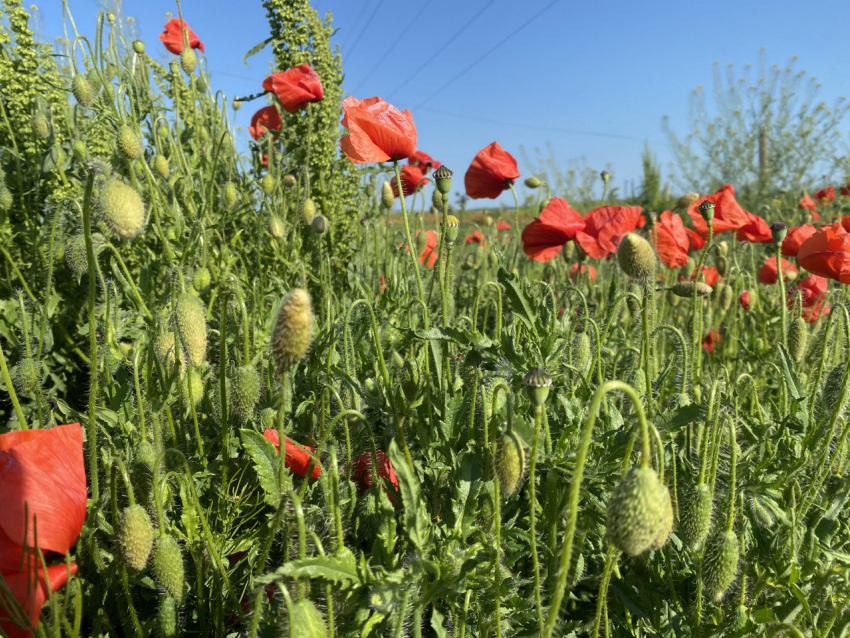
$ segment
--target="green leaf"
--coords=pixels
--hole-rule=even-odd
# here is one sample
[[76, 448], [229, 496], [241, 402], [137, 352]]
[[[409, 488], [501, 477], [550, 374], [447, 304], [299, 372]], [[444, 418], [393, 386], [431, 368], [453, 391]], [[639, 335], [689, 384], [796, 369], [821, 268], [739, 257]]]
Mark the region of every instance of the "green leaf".
[[432, 610], [431, 621], [431, 627], [434, 631], [437, 638], [447, 638], [447, 632], [444, 626], [444, 622], [445, 618], [435, 605]]
[[796, 373], [794, 365], [784, 345], [780, 343], [778, 346], [782, 368], [789, 394], [793, 400], [801, 400], [807, 397], [804, 387]]
[[264, 500], [268, 505], [278, 506], [280, 502], [280, 494], [277, 474], [279, 465], [278, 455], [272, 443], [266, 439], [258, 432], [247, 429], [240, 429], [240, 436], [244, 449], [251, 458], [258, 475], [260, 485], [264, 492]]
[[394, 439], [389, 446], [388, 454], [397, 476], [399, 484], [399, 489], [404, 507], [403, 522], [405, 531], [408, 538], [415, 548], [421, 552], [427, 543], [427, 533], [423, 524], [423, 517], [420, 513], [421, 506], [420, 497], [420, 483], [415, 473], [408, 465], [405, 457], [399, 449]]
[[332, 556], [318, 556], [294, 560], [286, 563], [276, 570], [271, 576], [275, 578], [280, 577], [303, 578], [321, 578], [336, 584], [343, 590], [353, 586], [358, 586], [362, 584], [353, 555], [350, 552]]
[[527, 328], [536, 334], [537, 315], [533, 308], [527, 299], [517, 278], [509, 273], [504, 268], [500, 268], [498, 274], [498, 279], [504, 288], [515, 317], [525, 324]]
[[265, 47], [272, 42], [272, 38], [269, 38], [263, 41], [262, 41], [250, 49], [243, 57], [243, 62], [247, 68], [248, 66], [247, 59], [257, 54], [265, 48]]

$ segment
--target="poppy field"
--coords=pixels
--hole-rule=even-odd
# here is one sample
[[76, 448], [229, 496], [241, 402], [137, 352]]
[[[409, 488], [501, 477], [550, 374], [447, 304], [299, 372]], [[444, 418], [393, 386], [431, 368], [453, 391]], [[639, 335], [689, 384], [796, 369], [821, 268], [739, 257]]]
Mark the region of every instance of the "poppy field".
[[[850, 182], [759, 192], [723, 181], [698, 192], [623, 197], [603, 170], [593, 197], [570, 201], [544, 174], [521, 174], [516, 151], [496, 141], [470, 152], [468, 165], [447, 167], [439, 150], [418, 146], [416, 115], [376, 96], [348, 95], [331, 22], [303, 0], [264, 0], [275, 67], [251, 96], [226, 96], [211, 83], [203, 39], [179, 7], [156, 41], [127, 40], [116, 15], [102, 12], [95, 25], [74, 25], [60, 54], [35, 39], [28, 10], [20, 0], [0, 0], [0, 635], [6, 638], [228, 636], [473, 638], [615, 636], [827, 637], [850, 634], [850, 354]], [[503, 195], [515, 204], [504, 209], [487, 207]]]

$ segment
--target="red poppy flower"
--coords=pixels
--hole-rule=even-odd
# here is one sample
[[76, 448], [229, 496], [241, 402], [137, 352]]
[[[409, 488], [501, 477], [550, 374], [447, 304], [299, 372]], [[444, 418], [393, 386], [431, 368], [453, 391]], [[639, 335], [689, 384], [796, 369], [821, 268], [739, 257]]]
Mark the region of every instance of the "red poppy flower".
[[387, 283], [384, 274], [382, 273], [380, 277], [380, 293], [384, 295], [387, 285]]
[[815, 323], [820, 317], [829, 315], [831, 308], [826, 304], [824, 300], [820, 300], [814, 304], [811, 308], [805, 308], [802, 313], [803, 319], [808, 323]]
[[407, 162], [411, 165], [418, 166], [424, 173], [429, 169], [435, 170], [441, 166], [441, 163], [435, 160], [425, 152], [417, 150], [417, 151], [410, 155]]
[[189, 47], [193, 49], [198, 49], [203, 53], [205, 52], [203, 44], [198, 37], [189, 27], [186, 23], [178, 18], [174, 18], [165, 25], [163, 33], [160, 34], [160, 39], [168, 50], [173, 54], [177, 55], [181, 54], [184, 48], [183, 30], [185, 27]]
[[715, 234], [730, 230], [736, 230], [746, 225], [749, 221], [745, 212], [737, 202], [735, 198], [734, 187], [727, 184], [718, 189], [715, 194], [701, 197], [688, 207], [688, 213], [691, 218], [694, 229], [703, 237], [707, 237], [708, 231], [707, 225], [699, 210], [699, 205], [706, 200], [715, 204], [713, 226]]
[[340, 146], [344, 153], [353, 163], [360, 164], [404, 159], [416, 152], [417, 134], [412, 115], [409, 110], [402, 111], [378, 97], [372, 97], [361, 101], [349, 96], [343, 102], [343, 111], [342, 126], [348, 129], [349, 133], [340, 139]]
[[509, 223], [503, 220], [501, 220], [497, 223], [496, 228], [498, 232], [507, 231], [511, 229], [512, 227]]
[[806, 193], [798, 202], [798, 209], [803, 210], [808, 210], [812, 211], [816, 210], [816, 205], [813, 199]]
[[705, 351], [709, 353], [713, 352], [721, 340], [720, 335], [718, 331], [712, 328], [704, 338], [702, 342], [702, 346]]
[[[850, 216], [843, 216], [838, 220], [845, 231], [850, 232]], [[832, 218], [835, 220], [836, 222], [836, 218]]]
[[819, 221], [821, 218], [821, 214], [815, 211], [814, 211], [810, 213], [811, 219], [814, 221]]
[[[27, 569], [23, 572], [1, 573], [0, 578], [8, 589], [18, 608], [27, 615], [33, 627], [37, 628], [42, 608], [51, 595], [63, 587], [66, 583], [69, 577], [77, 573], [77, 563], [71, 563], [68, 567], [64, 563], [48, 567], [46, 575], [41, 567], [31, 573]], [[27, 629], [22, 628], [4, 613], [4, 607], [12, 603], [0, 594], [0, 633], [9, 638], [32, 638], [33, 633]]]
[[[769, 256], [766, 260], [762, 267], [759, 269], [757, 277], [759, 282], [766, 285], [772, 285], [777, 283], [778, 279], [777, 265], [775, 256]], [[790, 262], [783, 258], [781, 261], [781, 266], [785, 281], [795, 279], [798, 272], [797, 268]]]
[[282, 128], [282, 122], [276, 107], [272, 105], [259, 109], [252, 117], [248, 131], [254, 140], [258, 140], [266, 133], [271, 131], [273, 135]]
[[579, 213], [570, 207], [566, 200], [554, 196], [537, 218], [527, 225], [523, 231], [521, 237], [524, 251], [530, 259], [542, 262], [549, 261], [558, 255], [567, 241], [574, 238], [577, 232], [585, 227], [585, 222]]
[[515, 181], [520, 176], [515, 158], [504, 150], [497, 142], [493, 142], [477, 153], [465, 175], [465, 189], [468, 196], [473, 199], [479, 199], [484, 198], [495, 199]]
[[[401, 167], [400, 173], [404, 195], [407, 196], [416, 192], [422, 187], [431, 181], [426, 179], [423, 172], [419, 166], [414, 166], [406, 165]], [[393, 177], [390, 182], [394, 197], [399, 197], [397, 177]]]
[[794, 306], [798, 297], [801, 297], [802, 305], [806, 308], [810, 308], [814, 306], [825, 298], [825, 294], [828, 288], [828, 279], [817, 275], [811, 275], [800, 282], [792, 289], [787, 292], [787, 302], [790, 308]]
[[[365, 453], [355, 459], [352, 463], [351, 479], [358, 484], [361, 490], [369, 489], [374, 486], [372, 461], [372, 453]], [[392, 464], [390, 460], [382, 450], [377, 450], [375, 456], [377, 471], [379, 478], [389, 482], [394, 488], [397, 494], [399, 487], [398, 480]], [[391, 491], [387, 489], [385, 482], [384, 489], [393, 504], [396, 502], [394, 495]]]
[[831, 186], [820, 190], [815, 193], [815, 199], [820, 202], [830, 201], [834, 201], [835, 195], [834, 187]]
[[788, 234], [782, 244], [782, 254], [789, 257], [796, 257], [798, 253], [799, 249], [803, 242], [816, 232], [816, 228], [811, 225], [805, 224], [798, 227], [794, 227], [790, 228]]
[[[314, 463], [316, 451], [314, 448], [297, 444], [286, 437], [285, 442], [285, 458], [284, 465], [296, 475], [302, 478], [306, 476], [310, 465]], [[279, 437], [278, 430], [267, 428], [262, 435], [273, 444], [278, 452], [280, 452]], [[319, 465], [315, 462], [310, 477], [314, 479], [320, 477], [321, 469]]]
[[659, 217], [655, 226], [656, 251], [661, 261], [670, 268], [687, 265], [690, 246], [690, 240], [680, 216], [670, 211], [663, 211]]
[[[580, 271], [582, 275], [589, 273], [590, 281], [594, 282], [596, 278], [596, 269], [591, 265], [586, 265], [582, 264], [580, 267]], [[570, 268], [570, 280], [575, 281], [578, 275], [579, 271], [579, 263], [573, 263]]]
[[687, 234], [690, 244], [690, 248], [691, 252], [702, 249], [706, 246], [706, 239], [704, 238], [698, 233], [690, 228], [685, 227], [685, 233]]
[[771, 243], [773, 240], [772, 233], [769, 226], [760, 216], [744, 211], [748, 221], [745, 225], [738, 229], [736, 233], [736, 239], [741, 242], [760, 243]]
[[750, 295], [749, 291], [745, 290], [740, 294], [739, 299], [740, 304], [744, 310], [749, 311], [750, 309], [749, 299]]
[[[701, 271], [704, 278], [704, 282], [712, 288], [716, 286], [720, 278], [718, 270], [716, 268], [708, 266], [702, 266]], [[693, 274], [691, 279], [696, 281], [696, 273]]]
[[[425, 233], [425, 246], [419, 256], [419, 263], [429, 268], [433, 268], [438, 259], [438, 252], [437, 248], [438, 244], [438, 236], [434, 231], [426, 230]], [[421, 231], [417, 229], [416, 236], [418, 237]]]
[[83, 456], [82, 429], [78, 423], [46, 429], [15, 431], [0, 435], [0, 572], [8, 573], [19, 569], [23, 544], [34, 548], [37, 536], [37, 547], [43, 552], [67, 554], [78, 538], [86, 515], [87, 488]]
[[595, 259], [601, 259], [607, 255], [615, 253], [622, 238], [630, 232], [634, 231], [641, 217], [641, 207], [606, 206], [590, 211], [584, 218], [585, 226], [576, 235], [576, 240], [584, 251], [591, 257]]
[[285, 110], [290, 113], [296, 112], [308, 103], [322, 101], [324, 93], [323, 88], [319, 77], [309, 64], [301, 64], [285, 71], [272, 74], [263, 83], [263, 88], [267, 91], [274, 93]]
[[839, 223], [821, 229], [808, 238], [800, 247], [797, 256], [798, 263], [809, 272], [850, 285], [850, 236]]
[[840, 188], [840, 195], [846, 197], [850, 197], [850, 184], [848, 184]]
[[483, 246], [485, 245], [485, 242], [481, 232], [477, 230], [470, 235], [467, 235], [465, 239], [465, 244], [476, 243]]

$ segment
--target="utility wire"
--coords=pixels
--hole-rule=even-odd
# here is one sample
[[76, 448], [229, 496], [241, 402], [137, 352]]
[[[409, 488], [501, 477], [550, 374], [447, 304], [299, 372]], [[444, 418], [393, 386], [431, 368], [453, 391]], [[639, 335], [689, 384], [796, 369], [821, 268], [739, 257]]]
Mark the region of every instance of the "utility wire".
[[417, 107], [421, 107], [440, 93], [477, 65], [519, 33], [547, 11], [559, 1], [553, 0], [528, 20], [504, 38], [460, 72], [421, 102]]
[[437, 50], [436, 54], [427, 59], [411, 74], [407, 78], [402, 84], [388, 94], [390, 97], [396, 94], [407, 85], [423, 70], [432, 63], [432, 59], [446, 48], [453, 42], [483, 14], [488, 8], [494, 4], [496, 0], [489, 0], [486, 4], [463, 25], [458, 31], [448, 38], [442, 46]]
[[363, 28], [362, 28], [355, 41], [352, 45], [347, 54], [349, 60], [354, 51], [376, 16], [382, 5], [385, 0], [380, 0], [373, 11]]
[[428, 2], [424, 3], [411, 21], [401, 30], [396, 38], [367, 74], [362, 79], [351, 93], [355, 95], [362, 86], [386, 60], [410, 29], [418, 20], [421, 16], [428, 8], [433, 0], [428, 0]]

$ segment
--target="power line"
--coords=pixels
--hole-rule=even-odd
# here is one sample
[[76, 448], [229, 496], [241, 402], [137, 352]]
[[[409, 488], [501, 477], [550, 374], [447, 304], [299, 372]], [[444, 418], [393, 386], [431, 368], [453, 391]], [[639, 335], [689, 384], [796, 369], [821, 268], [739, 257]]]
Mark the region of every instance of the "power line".
[[428, 0], [429, 1], [423, 4], [412, 20], [401, 30], [396, 38], [367, 74], [358, 84], [352, 92], [352, 94], [356, 94], [358, 90], [374, 73], [389, 56], [389, 55], [395, 48], [410, 29], [418, 20], [420, 16], [424, 13], [431, 4], [432, 0]]
[[358, 11], [357, 18], [352, 26], [350, 31], [345, 39], [345, 48], [351, 40], [355, 33], [357, 33], [357, 28], [358, 28], [365, 13], [364, 11]]
[[421, 102], [417, 107], [421, 107], [456, 81], [519, 33], [547, 11], [559, 1], [553, 0], [549, 4], [504, 38], [447, 82]]
[[390, 96], [397, 94], [400, 90], [406, 86], [423, 70], [431, 63], [433, 58], [442, 51], [454, 41], [486, 11], [490, 6], [494, 4], [496, 0], [490, 0], [484, 6], [440, 47], [435, 54], [428, 59], [410, 75], [407, 78], [404, 82], [393, 91], [388, 94]]
[[350, 58], [363, 36], [366, 32], [377, 14], [384, 1], [385, 0], [380, 0], [373, 11], [366, 23], [358, 35], [355, 41], [352, 45], [347, 54], [350, 60]]

